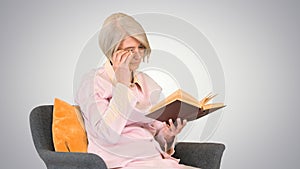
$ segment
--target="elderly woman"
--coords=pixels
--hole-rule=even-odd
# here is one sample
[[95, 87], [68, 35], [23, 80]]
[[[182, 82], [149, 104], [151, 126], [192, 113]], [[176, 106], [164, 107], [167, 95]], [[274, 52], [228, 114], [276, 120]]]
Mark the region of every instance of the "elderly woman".
[[186, 120], [177, 119], [176, 127], [171, 120], [168, 124], [147, 118], [145, 115], [152, 105], [157, 102], [162, 89], [155, 81], [145, 74], [137, 71], [142, 60], [148, 59], [151, 52], [147, 37], [143, 28], [133, 17], [121, 13], [117, 13], [108, 17], [105, 21], [99, 33], [99, 44], [101, 49], [107, 58], [107, 61], [104, 66], [92, 71], [86, 75], [81, 85], [77, 94], [76, 101], [81, 108], [83, 115], [88, 138], [88, 152], [96, 154], [103, 158], [109, 168], [134, 169], [153, 168], [170, 169], [193, 168], [179, 164], [179, 160], [170, 156], [174, 153], [174, 144], [176, 136], [186, 124]]

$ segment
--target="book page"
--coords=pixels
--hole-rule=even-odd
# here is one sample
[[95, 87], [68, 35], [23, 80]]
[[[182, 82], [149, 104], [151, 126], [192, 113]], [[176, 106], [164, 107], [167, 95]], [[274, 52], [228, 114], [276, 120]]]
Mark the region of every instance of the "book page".
[[214, 108], [224, 107], [226, 106], [222, 103], [213, 103], [209, 104], [203, 105], [202, 109], [204, 110], [208, 110]]
[[171, 103], [176, 100], [181, 100], [179, 101], [185, 102], [194, 106], [199, 107], [200, 107], [199, 101], [194, 98], [194, 97], [180, 89], [177, 90], [160, 102], [151, 108], [150, 112], [156, 111], [157, 110]]
[[201, 105], [201, 107], [205, 105], [216, 96], [218, 95], [216, 94], [212, 94], [212, 92], [211, 92], [201, 100], [199, 104]]
[[188, 93], [180, 89], [179, 89], [181, 93], [181, 95], [182, 101], [186, 102], [195, 106], [199, 107], [199, 105], [200, 105], [198, 100]]
[[150, 109], [150, 113], [151, 112], [155, 111], [165, 106], [166, 105], [167, 105], [174, 101], [178, 96], [178, 90], [176, 90], [176, 91], [172, 93], [172, 94], [168, 96], [164, 99], [155, 105]]

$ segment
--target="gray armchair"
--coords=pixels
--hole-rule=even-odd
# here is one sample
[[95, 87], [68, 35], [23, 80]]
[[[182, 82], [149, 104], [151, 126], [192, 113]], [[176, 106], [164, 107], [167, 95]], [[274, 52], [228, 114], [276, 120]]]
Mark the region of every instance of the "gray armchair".
[[[97, 155], [90, 153], [57, 152], [55, 152], [53, 143], [52, 138], [52, 121], [53, 105], [46, 105], [42, 106], [39, 106], [33, 109], [30, 114], [30, 125], [32, 136], [36, 150], [46, 165], [48, 169], [107, 169], [106, 165], [102, 158]], [[176, 145], [174, 157], [181, 159], [180, 163], [197, 167], [201, 167], [203, 169], [219, 169], [223, 152], [225, 148], [224, 144], [216, 143], [187, 143], [181, 142]]]

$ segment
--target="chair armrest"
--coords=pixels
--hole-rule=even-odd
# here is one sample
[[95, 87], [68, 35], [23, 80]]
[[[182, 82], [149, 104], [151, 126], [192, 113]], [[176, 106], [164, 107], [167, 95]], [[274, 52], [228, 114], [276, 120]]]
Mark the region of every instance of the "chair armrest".
[[225, 145], [220, 143], [197, 143], [179, 142], [175, 147], [175, 152], [173, 156], [174, 157], [180, 159], [180, 163], [196, 167], [199, 167], [203, 169], [219, 169], [221, 161], [222, 155], [225, 149]]
[[102, 158], [95, 154], [89, 153], [83, 153], [63, 152], [56, 152], [48, 150], [41, 150], [39, 153], [41, 157], [44, 161], [48, 169], [52, 169], [56, 168], [63, 169], [107, 169], [107, 167], [105, 163]]

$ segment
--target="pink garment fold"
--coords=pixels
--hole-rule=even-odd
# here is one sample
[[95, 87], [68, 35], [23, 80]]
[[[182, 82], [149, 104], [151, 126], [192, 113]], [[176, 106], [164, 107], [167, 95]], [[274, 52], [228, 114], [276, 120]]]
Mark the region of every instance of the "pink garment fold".
[[88, 152], [96, 154], [103, 158], [109, 168], [136, 168], [156, 166], [158, 165], [166, 169], [172, 168], [180, 169], [181, 165], [177, 164], [179, 160], [172, 157], [165, 151], [166, 143], [165, 139], [155, 139], [164, 123], [148, 118], [145, 116], [152, 105], [158, 101], [161, 92], [161, 88], [155, 81], [145, 74], [140, 72], [135, 72], [134, 77], [134, 84], [128, 87], [120, 83], [116, 82], [112, 66], [108, 62], [102, 67], [92, 71], [86, 75], [82, 82], [75, 98], [75, 102], [80, 106], [84, 120], [88, 139]]

